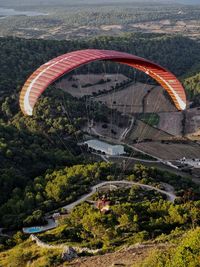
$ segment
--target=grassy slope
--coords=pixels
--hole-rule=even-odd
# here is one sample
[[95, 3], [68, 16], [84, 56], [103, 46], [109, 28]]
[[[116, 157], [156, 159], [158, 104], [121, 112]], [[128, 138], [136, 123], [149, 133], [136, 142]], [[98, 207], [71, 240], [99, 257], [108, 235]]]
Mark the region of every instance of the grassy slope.
[[196, 267], [200, 266], [200, 229], [199, 227], [194, 230], [191, 230], [184, 234], [180, 241], [180, 239], [173, 240], [174, 245], [172, 245], [168, 247], [163, 251], [155, 249], [150, 251], [149, 256], [141, 262], [139, 264], [139, 262], [135, 265], [133, 267], [168, 267], [181, 267], [185, 266], [190, 267]]
[[16, 266], [25, 267], [30, 261], [32, 267], [37, 267], [52, 266], [53, 263], [54, 262], [57, 264], [53, 266], [58, 266], [61, 262], [61, 257], [62, 250], [56, 249], [44, 249], [39, 247], [29, 239], [29, 240], [26, 241], [16, 246], [12, 249], [5, 252], [0, 253], [0, 266], [8, 267], [18, 267]]
[[[156, 242], [152, 242], [153, 246], [153, 251], [151, 245], [149, 245], [149, 250], [145, 245], [142, 250], [141, 247], [135, 247], [134, 249], [137, 260], [137, 262], [130, 260], [129, 265], [134, 263], [133, 267], [161, 267], [183, 267], [181, 266], [195, 267], [199, 267], [200, 247], [200, 227], [182, 234], [181, 237], [177, 234], [177, 235], [165, 237], [161, 240], [160, 244]], [[8, 251], [0, 253], [0, 266], [5, 266], [13, 267], [18, 266], [22, 267], [29, 266], [26, 264], [31, 264], [31, 267], [60, 266], [65, 266], [61, 259], [61, 250], [57, 249], [44, 249], [37, 247], [34, 243], [28, 240]], [[81, 257], [78, 261], [80, 267], [82, 264], [91, 263], [91, 267], [98, 263], [96, 266], [104, 266], [105, 260], [109, 266], [117, 261], [122, 260], [123, 256], [131, 257], [132, 249], [124, 248], [121, 253], [117, 252], [91, 257], [83, 260]], [[165, 240], [171, 240], [167, 242], [167, 244]], [[119, 253], [122, 258], [119, 258]], [[139, 254], [143, 257], [138, 257]]]

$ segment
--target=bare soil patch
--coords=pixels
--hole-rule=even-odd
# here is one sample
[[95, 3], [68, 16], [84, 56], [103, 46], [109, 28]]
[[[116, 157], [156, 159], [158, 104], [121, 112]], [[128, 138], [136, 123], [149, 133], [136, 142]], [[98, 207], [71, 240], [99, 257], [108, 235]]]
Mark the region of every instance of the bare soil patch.
[[121, 25], [102, 25], [100, 28], [105, 31], [116, 30], [120, 30], [124, 27]]
[[78, 259], [73, 261], [70, 266], [85, 267], [112, 267], [116, 266], [121, 267], [131, 267], [135, 263], [147, 256], [151, 249], [157, 247], [161, 248], [161, 249], [165, 247], [167, 245], [148, 245], [146, 246], [141, 245], [130, 248], [125, 248], [119, 251], [111, 253], [108, 253], [104, 255], [101, 255], [89, 257], [82, 257]]
[[183, 113], [181, 112], [167, 112], [163, 113], [159, 113], [159, 117], [160, 117], [159, 123], [157, 127], [162, 130], [172, 135], [177, 136], [181, 136], [183, 132], [183, 127], [182, 123], [183, 117]]
[[157, 87], [153, 87], [153, 88], [148, 94], [145, 103], [145, 112], [163, 112], [176, 111], [176, 109], [170, 98], [167, 93], [166, 90], [159, 86], [155, 86]]

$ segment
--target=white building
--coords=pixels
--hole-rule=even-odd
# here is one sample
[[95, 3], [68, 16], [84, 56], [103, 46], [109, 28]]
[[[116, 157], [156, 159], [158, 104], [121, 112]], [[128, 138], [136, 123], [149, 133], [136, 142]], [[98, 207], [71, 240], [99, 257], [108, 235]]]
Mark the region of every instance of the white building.
[[87, 144], [89, 148], [96, 150], [94, 151], [99, 151], [108, 155], [114, 156], [117, 155], [121, 155], [125, 153], [124, 148], [124, 146], [120, 145], [113, 145], [97, 140], [89, 140], [83, 143], [86, 144]]
[[182, 164], [186, 164], [193, 167], [194, 168], [200, 168], [200, 159], [198, 158], [190, 159], [186, 159], [184, 156], [181, 160], [180, 158], [180, 163]]

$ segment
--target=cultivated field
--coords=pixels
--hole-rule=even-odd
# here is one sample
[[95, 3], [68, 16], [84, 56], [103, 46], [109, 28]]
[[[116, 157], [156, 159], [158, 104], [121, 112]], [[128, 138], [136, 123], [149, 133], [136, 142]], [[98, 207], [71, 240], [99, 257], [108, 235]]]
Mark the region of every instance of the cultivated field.
[[170, 98], [167, 93], [162, 87], [158, 86], [154, 86], [147, 95], [144, 102], [144, 112], [163, 112], [176, 111], [176, 109]]
[[96, 101], [100, 101], [105, 104], [110, 108], [116, 109], [122, 113], [127, 114], [129, 114], [137, 112], [142, 112], [142, 103], [141, 101], [145, 95], [147, 90], [151, 88], [151, 86], [137, 83], [138, 84], [133, 84], [122, 90], [106, 94], [107, 95], [100, 96], [95, 98]]
[[172, 135], [176, 136], [180, 136], [185, 135], [189, 138], [193, 140], [200, 140], [200, 109], [196, 108], [192, 109], [189, 109], [183, 113], [184, 112], [170, 112], [158, 113], [158, 114], [160, 118], [157, 127], [158, 128]]
[[182, 144], [177, 143], [177, 144], [168, 142], [170, 143], [165, 144], [158, 142], [145, 142], [141, 143], [135, 144], [133, 146], [137, 148], [154, 156], [159, 157], [163, 159], [170, 160], [175, 160], [180, 159], [184, 157], [189, 158], [199, 158], [200, 154], [200, 147], [199, 145], [194, 143]]
[[[101, 124], [94, 125], [93, 129], [101, 135], [106, 136], [113, 136], [115, 139], [120, 137], [125, 128], [120, 128], [115, 125], [116, 124], [114, 120], [118, 111], [124, 114], [128, 114], [137, 117], [138, 112], [148, 114], [153, 113], [157, 113], [159, 117], [158, 122], [155, 127], [151, 127], [151, 123], [138, 120], [127, 138], [130, 142], [133, 140], [142, 140], [146, 139], [159, 140], [168, 140], [173, 136], [181, 136], [184, 134], [190, 138], [196, 140], [200, 139], [200, 109], [188, 109], [185, 113], [178, 112], [164, 89], [159, 86], [155, 86], [148, 84], [144, 84], [139, 82], [130, 84], [126, 88], [110, 91], [115, 85], [127, 80], [128, 78], [122, 74], [93, 74], [80, 74], [74, 75], [64, 78], [56, 84], [56, 86], [78, 98], [88, 95], [92, 96], [92, 100], [103, 103], [113, 110], [112, 115], [109, 119], [111, 126], [108, 122], [108, 128], [102, 128]], [[124, 123], [126, 128], [128, 124], [128, 117]], [[111, 134], [111, 129], [112, 129], [118, 134]], [[95, 96], [101, 92], [105, 93]]]
[[125, 114], [129, 114], [145, 112], [158, 112], [171, 111], [175, 111], [175, 107], [171, 103], [171, 102], [164, 94], [164, 90], [160, 86], [156, 86], [141, 83], [137, 82], [139, 83], [129, 85], [127, 88], [114, 92], [108, 93], [105, 95], [94, 97], [95, 101], [100, 101], [105, 104], [109, 107], [117, 110]]
[[[91, 95], [94, 93], [98, 93], [101, 91], [106, 91], [111, 90], [111, 87], [116, 85], [116, 83], [119, 83], [127, 80], [128, 78], [122, 74], [93, 74], [89, 73], [91, 74], [79, 74], [71, 76], [67, 78], [64, 78], [60, 81], [56, 83], [56, 87], [59, 88], [72, 95], [79, 98], [85, 95]], [[103, 79], [104, 83], [101, 83]]]
[[157, 127], [162, 130], [172, 135], [177, 136], [181, 136], [183, 133], [183, 127], [182, 123], [183, 119], [183, 113], [181, 112], [167, 112], [163, 113], [159, 113], [159, 117], [160, 117], [159, 123]]
[[127, 137], [126, 140], [128, 143], [132, 143], [132, 141], [136, 140], [140, 141], [145, 139], [160, 140], [168, 140], [172, 138], [172, 137], [170, 134], [166, 133], [161, 130], [155, 128], [143, 122], [138, 120], [133, 128]]
[[142, 112], [143, 109], [142, 104], [142, 100], [144, 97], [146, 93], [151, 87], [151, 85], [146, 85], [139, 83], [135, 84], [133, 84], [122, 90], [109, 93], [105, 95], [99, 96], [94, 98], [94, 100], [101, 102], [105, 104], [110, 108], [115, 109], [122, 113], [127, 114], [139, 112]]

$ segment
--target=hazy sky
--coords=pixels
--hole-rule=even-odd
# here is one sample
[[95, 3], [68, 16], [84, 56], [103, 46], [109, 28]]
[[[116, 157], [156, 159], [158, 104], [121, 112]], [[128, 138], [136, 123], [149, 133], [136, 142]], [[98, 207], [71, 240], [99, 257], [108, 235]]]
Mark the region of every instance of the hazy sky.
[[144, 2], [154, 3], [152, 2], [165, 3], [170, 3], [168, 2], [175, 3], [194, 4], [200, 4], [200, 0], [99, 0], [101, 1], [97, 0], [0, 0], [0, 6], [19, 6], [26, 5], [24, 6], [42, 5], [64, 5], [71, 4], [69, 5], [76, 4], [97, 4], [102, 3], [100, 4], [107, 3], [115, 3], [134, 2], [140, 3]]

